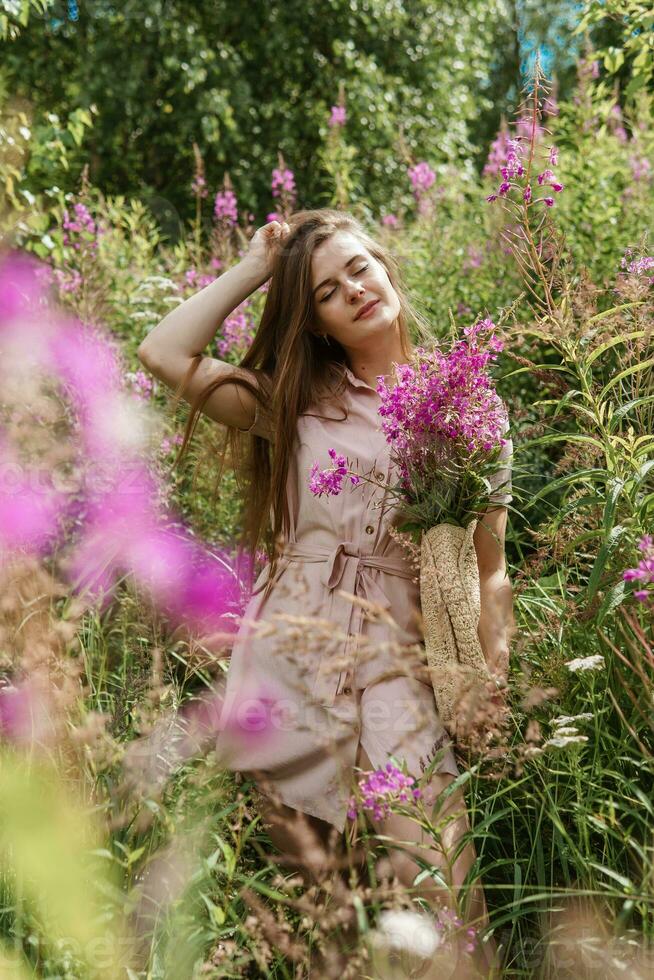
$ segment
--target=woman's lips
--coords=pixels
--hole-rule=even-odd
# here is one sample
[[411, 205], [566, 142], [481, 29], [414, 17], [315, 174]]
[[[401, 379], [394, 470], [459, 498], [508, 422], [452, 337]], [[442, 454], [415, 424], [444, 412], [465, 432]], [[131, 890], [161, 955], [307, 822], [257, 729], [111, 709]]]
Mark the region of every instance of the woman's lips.
[[362, 310], [355, 318], [357, 320], [369, 316], [376, 308], [379, 302], [379, 300], [372, 302], [372, 305], [367, 304]]

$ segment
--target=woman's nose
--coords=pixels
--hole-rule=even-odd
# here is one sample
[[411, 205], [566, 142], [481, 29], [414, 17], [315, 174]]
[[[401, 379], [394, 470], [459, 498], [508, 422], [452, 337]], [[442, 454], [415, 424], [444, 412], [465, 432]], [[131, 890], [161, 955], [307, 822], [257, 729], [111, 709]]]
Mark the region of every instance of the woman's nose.
[[364, 286], [360, 282], [353, 281], [347, 284], [348, 297], [352, 298], [356, 298], [360, 296], [365, 290]]

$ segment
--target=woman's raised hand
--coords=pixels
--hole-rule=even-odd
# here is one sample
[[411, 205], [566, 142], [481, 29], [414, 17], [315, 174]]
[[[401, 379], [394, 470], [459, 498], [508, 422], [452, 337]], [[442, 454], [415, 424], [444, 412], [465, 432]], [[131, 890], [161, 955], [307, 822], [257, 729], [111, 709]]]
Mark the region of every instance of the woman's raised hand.
[[291, 233], [288, 223], [274, 220], [257, 229], [249, 244], [248, 256], [255, 259], [271, 273], [273, 260], [285, 238]]

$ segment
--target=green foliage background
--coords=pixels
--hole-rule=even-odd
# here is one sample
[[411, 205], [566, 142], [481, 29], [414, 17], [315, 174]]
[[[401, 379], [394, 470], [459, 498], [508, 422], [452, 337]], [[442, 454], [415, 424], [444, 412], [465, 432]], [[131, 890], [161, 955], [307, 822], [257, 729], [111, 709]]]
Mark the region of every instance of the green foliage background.
[[[184, 219], [190, 216], [192, 201], [189, 189], [194, 140], [205, 157], [209, 186], [217, 187], [228, 170], [243, 206], [262, 216], [271, 209], [269, 175], [280, 149], [296, 174], [300, 207], [326, 205], [329, 192], [327, 175], [315, 166], [315, 157], [327, 133], [327, 118], [341, 83], [345, 86], [349, 125], [356, 151], [354, 200], [365, 201], [375, 212], [393, 210], [410, 201], [404, 176], [408, 162], [426, 158], [436, 169], [450, 164], [470, 181], [502, 114], [514, 109], [525, 55], [519, 32], [546, 37], [545, 25], [573, 6], [566, 0], [538, 6], [507, 0], [474, 0], [458, 8], [443, 0], [255, 0], [247, 5], [218, 0], [191, 5], [178, 0], [128, 0], [120, 4], [92, 0], [79, 6], [77, 21], [69, 20], [67, 4], [52, 1], [45, 12], [33, 11], [28, 27], [4, 48], [0, 77], [0, 93], [22, 101], [34, 126], [41, 126], [54, 113], [63, 127], [75, 113], [92, 115], [93, 126], [82, 144], [69, 140], [68, 180], [56, 182], [70, 190], [86, 161], [91, 181], [106, 193], [137, 193], [159, 213], [170, 206]], [[574, 82], [574, 47], [568, 34], [548, 38], [556, 75], [563, 92]], [[52, 185], [54, 172], [36, 163], [29, 171], [28, 189], [35, 194]]]

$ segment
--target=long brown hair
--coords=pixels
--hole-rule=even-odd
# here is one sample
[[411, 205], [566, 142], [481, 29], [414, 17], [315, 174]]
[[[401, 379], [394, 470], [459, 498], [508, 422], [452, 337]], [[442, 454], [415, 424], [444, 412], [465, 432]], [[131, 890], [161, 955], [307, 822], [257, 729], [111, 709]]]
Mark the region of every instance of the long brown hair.
[[[290, 231], [275, 255], [265, 305], [254, 340], [237, 369], [210, 382], [193, 402], [175, 466], [183, 457], [206, 399], [224, 383], [237, 383], [250, 392], [271, 417], [274, 441], [228, 426], [220, 455], [220, 479], [228, 448], [240, 491], [245, 487], [242, 543], [253, 556], [258, 546], [263, 545], [271, 562], [270, 583], [274, 577], [278, 545], [287, 537], [290, 525], [286, 488], [290, 462], [295, 449], [297, 420], [308, 408], [328, 399], [338, 399], [346, 383], [344, 368], [348, 366], [344, 347], [331, 337], [329, 345], [312, 330], [315, 314], [311, 269], [312, 255], [318, 246], [338, 231], [350, 231], [385, 269], [400, 301], [398, 323], [403, 354], [409, 360], [412, 350], [408, 324], [413, 320], [421, 340], [429, 334], [426, 322], [410, 303], [402, 286], [399, 268], [392, 254], [369, 235], [356, 217], [347, 212], [327, 208], [296, 212], [288, 220]], [[203, 355], [196, 355], [175, 396], [178, 400]], [[241, 369], [246, 369], [251, 378], [242, 376]]]

